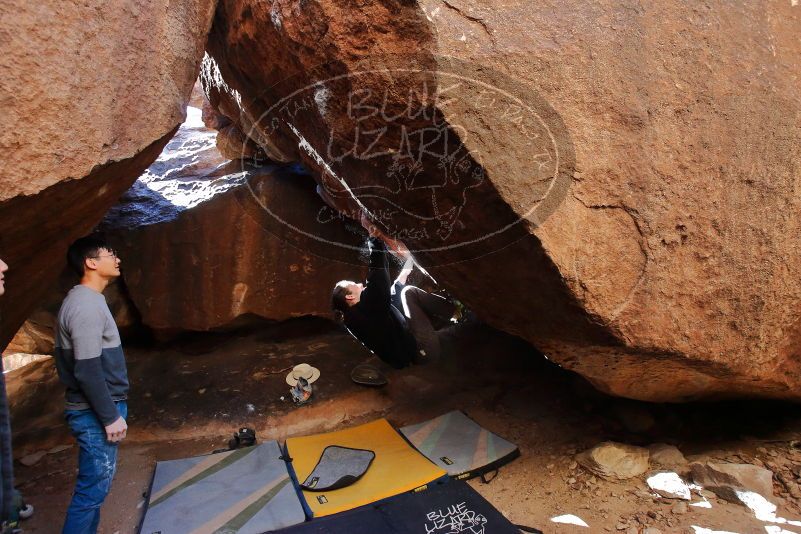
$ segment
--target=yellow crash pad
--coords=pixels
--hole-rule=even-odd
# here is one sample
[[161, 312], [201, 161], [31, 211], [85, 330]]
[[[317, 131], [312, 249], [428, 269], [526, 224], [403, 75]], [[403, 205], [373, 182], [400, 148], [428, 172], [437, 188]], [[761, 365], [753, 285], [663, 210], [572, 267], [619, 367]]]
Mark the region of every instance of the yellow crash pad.
[[324, 492], [302, 491], [303, 495], [315, 518], [348, 510], [386, 498], [419, 488], [445, 475], [446, 471], [436, 466], [409, 445], [386, 419], [380, 419], [369, 423], [340, 431], [287, 439], [286, 447], [298, 480], [302, 482], [310, 475], [327, 445], [372, 450], [375, 454], [375, 458], [364, 476], [350, 486]]

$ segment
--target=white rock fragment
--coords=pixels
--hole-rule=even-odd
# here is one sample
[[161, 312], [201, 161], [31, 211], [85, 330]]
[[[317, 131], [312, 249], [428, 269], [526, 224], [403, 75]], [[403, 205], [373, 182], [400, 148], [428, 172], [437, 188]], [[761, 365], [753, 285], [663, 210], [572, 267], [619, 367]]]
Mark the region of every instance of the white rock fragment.
[[727, 531], [719, 531], [706, 528], [693, 525], [690, 527], [694, 529], [694, 534], [738, 534], [738, 533]]
[[774, 525], [765, 526], [765, 531], [766, 529], [767, 534], [797, 534], [796, 532], [787, 530], [779, 526]]
[[758, 493], [747, 491], [737, 491], [736, 494], [740, 501], [753, 511], [756, 518], [762, 521], [780, 524], [787, 524], [795, 526], [801, 526], [801, 521], [791, 520], [776, 516], [777, 506]]
[[706, 498], [702, 496], [702, 501], [698, 502], [692, 503], [689, 505], [691, 506], [699, 508], [704, 508], [711, 509], [712, 505]]
[[566, 514], [551, 518], [550, 521], [556, 523], [569, 524], [584, 527], [589, 527], [589, 525], [580, 518], [574, 515], [570, 514]]
[[691, 500], [691, 494], [690, 487], [683, 481], [679, 475], [673, 472], [659, 472], [648, 477], [646, 481], [651, 490], [663, 497], [675, 499]]

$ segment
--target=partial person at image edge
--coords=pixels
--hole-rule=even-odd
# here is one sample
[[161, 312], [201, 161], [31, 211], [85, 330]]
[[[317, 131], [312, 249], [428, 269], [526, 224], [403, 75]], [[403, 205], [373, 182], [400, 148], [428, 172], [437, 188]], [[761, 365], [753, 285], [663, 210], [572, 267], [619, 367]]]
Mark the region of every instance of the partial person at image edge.
[[[5, 532], [5, 525], [12, 517], [14, 504], [13, 500], [14, 494], [13, 458], [11, 443], [11, 433], [9, 407], [6, 389], [5, 377], [1, 357], [0, 359], [0, 519], [1, 529]], [[4, 275], [9, 267], [0, 258], [0, 297], [5, 293]]]

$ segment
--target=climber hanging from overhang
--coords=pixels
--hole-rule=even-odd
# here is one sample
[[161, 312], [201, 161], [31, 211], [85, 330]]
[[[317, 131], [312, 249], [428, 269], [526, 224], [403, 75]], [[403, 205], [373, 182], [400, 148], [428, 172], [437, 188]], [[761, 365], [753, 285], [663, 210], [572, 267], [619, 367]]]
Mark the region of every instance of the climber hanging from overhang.
[[[369, 272], [365, 284], [344, 280], [337, 283], [332, 294], [332, 307], [344, 323], [350, 333], [381, 359], [396, 368], [401, 368], [414, 363], [425, 363], [438, 360], [441, 350], [438, 330], [450, 324], [459, 314], [457, 306], [445, 298], [427, 292], [406, 282], [415, 265], [408, 248], [401, 242], [385, 235], [362, 213], [361, 222], [370, 235], [368, 242], [369, 252]], [[404, 264], [397, 278], [392, 283], [389, 273], [388, 252], [403, 260]]]

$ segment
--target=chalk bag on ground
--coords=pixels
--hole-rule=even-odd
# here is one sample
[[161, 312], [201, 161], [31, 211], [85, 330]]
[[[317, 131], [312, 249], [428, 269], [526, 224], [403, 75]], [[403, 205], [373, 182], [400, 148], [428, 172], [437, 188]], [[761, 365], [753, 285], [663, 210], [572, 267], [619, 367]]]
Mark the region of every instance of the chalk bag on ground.
[[310, 383], [305, 378], [298, 378], [296, 384], [292, 387], [290, 391], [293, 400], [297, 405], [302, 405], [310, 402], [313, 391]]
[[311, 473], [301, 485], [303, 489], [311, 491], [329, 491], [349, 486], [361, 478], [367, 471], [375, 457], [375, 453], [370, 450], [358, 449], [336, 446], [329, 446], [324, 449], [318, 462]]
[[256, 437], [255, 430], [247, 427], [243, 427], [233, 434], [233, 438], [229, 442], [229, 448], [231, 450], [255, 445], [256, 441]]

